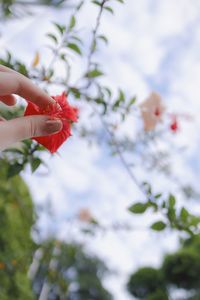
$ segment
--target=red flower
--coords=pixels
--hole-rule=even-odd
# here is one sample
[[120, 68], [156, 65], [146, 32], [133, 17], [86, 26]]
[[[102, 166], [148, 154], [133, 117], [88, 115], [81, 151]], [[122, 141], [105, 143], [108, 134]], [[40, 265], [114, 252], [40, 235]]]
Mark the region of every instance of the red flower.
[[49, 115], [52, 119], [57, 118], [61, 119], [63, 124], [63, 127], [61, 131], [55, 134], [49, 136], [35, 137], [32, 138], [45, 147], [52, 153], [56, 152], [58, 148], [62, 145], [67, 138], [71, 136], [71, 123], [76, 122], [78, 118], [78, 110], [76, 107], [70, 106], [68, 102], [67, 101], [65, 92], [58, 96], [52, 96], [53, 99], [60, 105], [61, 109], [60, 111], [55, 104], [50, 104], [46, 109], [42, 109], [40, 108], [36, 105], [31, 102], [28, 102], [28, 106], [27, 106], [24, 114], [25, 116], [32, 115]]
[[172, 122], [170, 126], [171, 131], [175, 133], [178, 131], [179, 127], [178, 120], [177, 122], [177, 117], [175, 116], [172, 117]]

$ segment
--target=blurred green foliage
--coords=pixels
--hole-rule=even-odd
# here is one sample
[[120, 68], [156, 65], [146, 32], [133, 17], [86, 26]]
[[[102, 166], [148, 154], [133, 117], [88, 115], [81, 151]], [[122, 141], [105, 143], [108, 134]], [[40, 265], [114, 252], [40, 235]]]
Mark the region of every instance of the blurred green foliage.
[[[87, 299], [100, 300], [111, 300], [112, 298], [108, 291], [103, 287], [102, 282], [107, 269], [104, 263], [97, 258], [86, 254], [81, 245], [72, 245], [63, 243], [56, 241], [47, 241], [37, 245], [33, 241], [31, 237], [31, 228], [35, 221], [33, 205], [28, 189], [22, 178], [18, 175], [14, 176], [8, 180], [7, 175], [10, 164], [1, 158], [0, 163], [0, 261], [0, 300], [7, 300], [16, 299], [25, 300], [38, 299], [44, 284], [48, 282], [50, 286], [48, 299], [60, 299], [73, 300], [78, 299], [83, 300]], [[38, 248], [42, 249], [43, 255], [38, 265], [38, 270], [33, 278], [32, 287], [27, 275], [33, 257], [35, 252]]]
[[[177, 298], [183, 300], [200, 300], [200, 236], [195, 236], [183, 241], [180, 249], [174, 253], [166, 255], [164, 258], [160, 269], [156, 269], [149, 267], [145, 267], [138, 270], [130, 276], [129, 281], [127, 286], [130, 293], [139, 299], [151, 300], [156, 299], [162, 300], [173, 299], [177, 299], [173, 297], [174, 291], [182, 290], [182, 294], [185, 290], [185, 296], [180, 296], [183, 298]], [[163, 293], [162, 297], [158, 296]]]
[[27, 187], [25, 183], [19, 175], [7, 181], [7, 169], [9, 168], [9, 164], [5, 160], [0, 160], [0, 300], [9, 300], [13, 299], [26, 300], [33, 299], [30, 282], [27, 277], [27, 272], [32, 258], [32, 254], [34, 250], [34, 244], [32, 240], [30, 232], [35, 220], [32, 201]]
[[177, 252], [177, 253], [166, 256], [162, 267], [162, 270], [165, 275], [166, 282], [167, 282], [176, 286], [179, 288], [188, 289], [196, 289], [200, 287], [200, 254], [198, 250], [198, 253], [195, 249], [189, 248], [184, 248]]
[[0, 64], [12, 69], [28, 77], [29, 77], [28, 71], [26, 65], [22, 62], [13, 58], [13, 57], [9, 51], [7, 51], [5, 57], [6, 58], [0, 58]]
[[5, 18], [22, 17], [27, 14], [32, 14], [31, 8], [32, 6], [41, 5], [46, 5], [55, 7], [59, 7], [68, 2], [70, 1], [66, 0], [1, 0], [0, 3], [0, 17]]
[[33, 280], [33, 290], [36, 295], [37, 300], [45, 283], [49, 288], [48, 299], [51, 300], [84, 300], [88, 299], [97, 300], [111, 300], [112, 296], [108, 292], [102, 285], [102, 280], [107, 270], [105, 264], [97, 258], [91, 255], [86, 254], [83, 248], [80, 244], [67, 244], [63, 242], [53, 241], [47, 241], [42, 246], [42, 250], [43, 254], [36, 274]]
[[[159, 294], [166, 295], [166, 291], [165, 282], [163, 275], [161, 271], [150, 267], [145, 267], [140, 269], [130, 277], [128, 284], [128, 289], [132, 295], [133, 295], [137, 298], [142, 299], [147, 299], [147, 297], [153, 297], [154, 300], [155, 294]], [[164, 297], [163, 300], [165, 299]]]

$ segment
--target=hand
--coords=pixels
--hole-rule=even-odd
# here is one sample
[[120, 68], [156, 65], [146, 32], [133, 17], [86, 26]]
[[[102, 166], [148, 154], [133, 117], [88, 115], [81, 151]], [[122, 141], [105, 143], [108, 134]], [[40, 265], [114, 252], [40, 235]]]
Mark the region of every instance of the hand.
[[[44, 115], [39, 115], [35, 116], [30, 116], [22, 117], [7, 121], [0, 116], [0, 151], [6, 148], [12, 144], [32, 137], [41, 136], [45, 136], [53, 134], [59, 132], [62, 128], [62, 120], [49, 120], [49, 117]], [[53, 104], [57, 105], [54, 99], [49, 96], [43, 91], [35, 85], [27, 78], [19, 73], [1, 65], [0, 66], [0, 100], [7, 105], [11, 106], [16, 104], [16, 100], [13, 94], [16, 94], [20, 96], [29, 101], [31, 101], [36, 104], [40, 107], [45, 108], [50, 104], [54, 103]]]

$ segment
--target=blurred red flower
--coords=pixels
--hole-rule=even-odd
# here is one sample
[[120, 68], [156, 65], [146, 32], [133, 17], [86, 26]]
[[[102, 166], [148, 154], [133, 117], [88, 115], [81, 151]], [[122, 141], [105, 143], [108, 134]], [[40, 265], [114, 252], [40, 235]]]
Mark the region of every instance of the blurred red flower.
[[93, 217], [89, 209], [85, 208], [82, 208], [79, 212], [78, 217], [80, 221], [84, 222], [88, 222], [88, 223], [92, 222], [93, 218]]
[[62, 120], [63, 126], [62, 130], [59, 132], [55, 134], [48, 136], [36, 137], [32, 138], [45, 147], [52, 153], [56, 152], [59, 147], [63, 144], [65, 140], [71, 136], [71, 125], [73, 122], [77, 122], [78, 116], [78, 110], [77, 108], [70, 105], [67, 100], [65, 92], [64, 92], [60, 95], [51, 97], [60, 105], [61, 109], [60, 109], [54, 104], [50, 104], [46, 109], [42, 109], [40, 108], [36, 105], [29, 101], [24, 114], [25, 116], [32, 115], [48, 115], [53, 119], [58, 118]]
[[146, 131], [150, 131], [155, 129], [158, 123], [162, 121], [162, 118], [165, 111], [165, 107], [162, 101], [161, 97], [158, 93], [154, 92], [152, 92], [147, 98], [147, 99], [140, 104], [140, 108], [141, 114], [143, 120], [144, 126], [144, 130]]
[[179, 127], [178, 121], [176, 116], [173, 116], [172, 119], [172, 123], [171, 121], [170, 127], [171, 131], [175, 133], [178, 131]]

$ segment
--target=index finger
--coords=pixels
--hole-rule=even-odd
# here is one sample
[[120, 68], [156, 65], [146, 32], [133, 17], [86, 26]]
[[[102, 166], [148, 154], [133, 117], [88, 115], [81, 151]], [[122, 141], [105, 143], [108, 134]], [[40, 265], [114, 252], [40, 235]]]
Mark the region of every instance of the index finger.
[[34, 103], [40, 107], [43, 108], [47, 107], [50, 104], [56, 104], [58, 103], [40, 88], [34, 84], [31, 80], [24, 76], [20, 74], [19, 75], [19, 85], [17, 93], [19, 95], [25, 99]]
[[4, 66], [0, 65], [0, 80], [1, 78], [0, 87], [1, 85], [0, 95], [8, 95], [13, 93], [19, 95], [28, 101], [30, 101], [42, 108], [46, 108], [50, 104], [55, 104], [59, 110], [60, 108], [59, 104], [52, 98], [40, 88], [37, 86], [29, 79], [23, 75], [11, 69]]
[[52, 104], [57, 105], [58, 110], [60, 107], [58, 103], [40, 88], [33, 83], [32, 81], [23, 75], [17, 73], [19, 84], [17, 92], [18, 96], [19, 95], [28, 101], [30, 101], [42, 108], [46, 108], [49, 104]]

